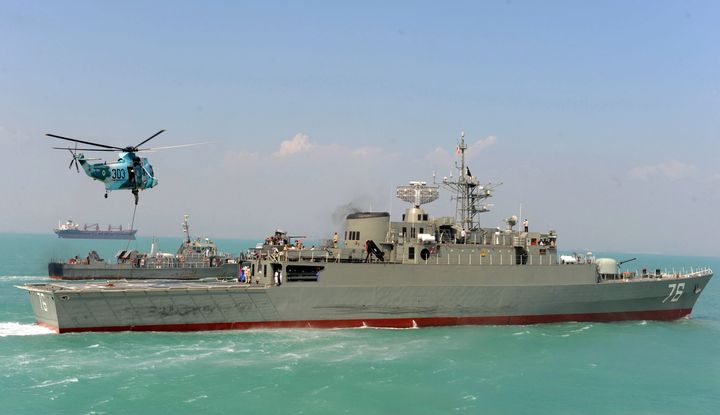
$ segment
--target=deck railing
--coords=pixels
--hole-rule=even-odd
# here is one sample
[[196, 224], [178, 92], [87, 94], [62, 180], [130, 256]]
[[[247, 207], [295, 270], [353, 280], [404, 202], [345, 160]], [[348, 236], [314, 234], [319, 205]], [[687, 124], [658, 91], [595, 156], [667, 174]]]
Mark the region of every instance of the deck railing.
[[479, 251], [468, 253], [447, 252], [440, 254], [431, 254], [424, 260], [417, 251], [413, 259], [406, 258], [397, 260], [388, 259], [381, 261], [372, 256], [366, 262], [366, 255], [354, 258], [340, 257], [340, 252], [334, 253], [323, 250], [289, 250], [266, 255], [272, 261], [289, 261], [294, 262], [299, 261], [322, 262], [363, 263], [365, 262], [383, 264], [393, 263], [437, 265], [499, 265], [514, 266], [537, 265], [554, 265], [559, 263], [556, 255], [526, 255], [524, 265], [515, 253], [498, 254], [484, 254]]
[[[407, 258], [396, 260], [387, 259], [383, 262], [371, 257], [367, 262], [365, 255], [355, 258], [340, 258], [340, 250], [335, 253], [321, 249], [319, 250], [294, 250], [282, 251], [266, 256], [272, 261], [289, 261], [294, 262], [299, 261], [322, 262], [355, 263], [392, 264], [452, 265], [535, 266], [541, 266], [560, 265], [569, 267], [594, 263], [593, 259], [583, 260], [576, 263], [560, 263], [557, 255], [527, 255], [525, 263], [518, 263], [518, 257], [515, 253], [497, 254], [483, 254], [479, 251], [468, 253], [444, 252], [439, 255], [434, 253], [423, 260], [417, 252], [414, 259]], [[708, 275], [714, 273], [709, 267], [688, 267], [686, 268], [665, 268], [661, 275], [666, 278], [674, 276], [686, 277]], [[643, 277], [643, 273], [638, 271], [632, 272], [625, 271], [626, 275], [633, 275], [629, 278], [636, 278]], [[656, 273], [645, 272], [644, 277], [649, 278], [656, 277]]]
[[676, 268], [672, 268], [656, 269], [649, 273], [646, 269], [639, 271], [638, 270], [622, 273], [633, 276], [631, 278], [672, 278], [693, 277], [709, 275], [713, 274], [712, 268], [706, 267], [680, 267]]

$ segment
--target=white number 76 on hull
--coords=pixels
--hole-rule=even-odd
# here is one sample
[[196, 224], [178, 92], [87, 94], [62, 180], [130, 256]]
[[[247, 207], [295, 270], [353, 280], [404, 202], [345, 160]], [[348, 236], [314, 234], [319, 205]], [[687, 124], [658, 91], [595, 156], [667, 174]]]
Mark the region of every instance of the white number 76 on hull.
[[670, 289], [670, 292], [666, 298], [662, 302], [664, 303], [670, 300], [670, 302], [677, 302], [683, 293], [684, 291], [685, 283], [675, 283], [671, 284], [667, 284]]

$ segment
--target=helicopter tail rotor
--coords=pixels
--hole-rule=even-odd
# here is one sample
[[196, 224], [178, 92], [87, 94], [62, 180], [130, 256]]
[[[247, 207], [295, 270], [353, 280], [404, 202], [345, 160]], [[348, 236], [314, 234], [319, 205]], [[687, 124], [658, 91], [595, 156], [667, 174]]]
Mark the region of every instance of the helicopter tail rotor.
[[75, 145], [75, 151], [71, 150], [73, 149], [68, 148], [68, 150], [71, 154], [72, 155], [72, 159], [70, 163], [68, 168], [71, 169], [74, 163], [76, 170], [79, 174], [79, 168], [77, 158], [77, 152], [76, 154], [77, 149], [77, 145]]

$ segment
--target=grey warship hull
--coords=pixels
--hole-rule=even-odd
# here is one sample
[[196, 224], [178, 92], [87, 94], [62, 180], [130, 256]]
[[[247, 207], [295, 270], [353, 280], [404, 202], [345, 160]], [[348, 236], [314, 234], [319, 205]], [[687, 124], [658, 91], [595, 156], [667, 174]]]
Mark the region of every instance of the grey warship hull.
[[[287, 327], [326, 328], [361, 327], [415, 327], [478, 324], [527, 324], [572, 321], [670, 320], [687, 316], [712, 276], [712, 271], [705, 269], [691, 273], [657, 276], [627, 280], [598, 281], [594, 264], [525, 267], [513, 265], [489, 265], [480, 269], [470, 266], [454, 266], [450, 271], [446, 266], [425, 264], [345, 264], [328, 262], [323, 264], [322, 278], [313, 281], [287, 280], [279, 286], [271, 284], [266, 272], [252, 283], [157, 282], [104, 284], [78, 284], [68, 283], [32, 284], [19, 287], [27, 290], [38, 323], [61, 333], [87, 331], [180, 331]], [[317, 262], [292, 264], [318, 267]]]

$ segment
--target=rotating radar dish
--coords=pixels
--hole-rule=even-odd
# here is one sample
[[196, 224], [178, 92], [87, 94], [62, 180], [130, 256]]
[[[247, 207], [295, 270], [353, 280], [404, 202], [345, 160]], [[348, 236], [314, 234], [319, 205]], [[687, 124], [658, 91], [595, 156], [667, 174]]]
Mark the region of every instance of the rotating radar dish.
[[426, 204], [438, 199], [439, 195], [439, 189], [437, 186], [433, 187], [427, 187], [426, 182], [412, 181], [409, 186], [398, 186], [396, 189], [396, 197], [406, 202], [411, 203], [416, 207]]

